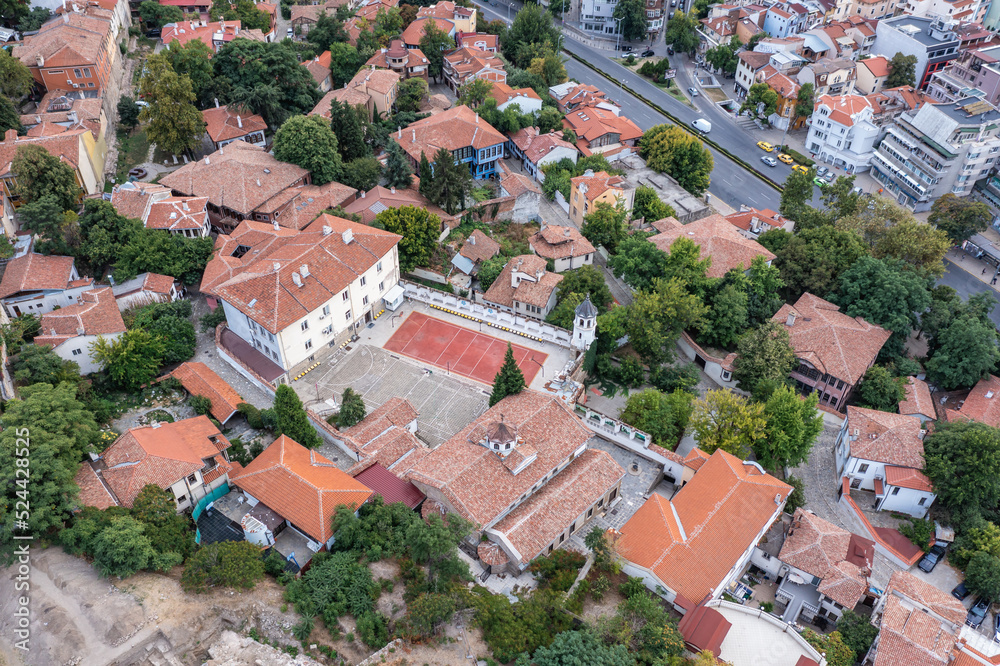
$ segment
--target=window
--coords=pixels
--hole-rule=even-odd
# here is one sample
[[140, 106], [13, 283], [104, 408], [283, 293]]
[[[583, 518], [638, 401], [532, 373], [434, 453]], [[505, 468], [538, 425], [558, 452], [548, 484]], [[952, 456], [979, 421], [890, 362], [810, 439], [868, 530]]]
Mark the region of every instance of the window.
[[82, 353], [81, 349], [75, 349], [73, 350], [72, 351], [72, 355], [77, 356], [82, 354]]
[[83, 68], [83, 77], [86, 78], [90, 78], [91, 76], [91, 70], [88, 68]]
[[897, 495], [899, 492], [900, 488], [898, 487], [894, 487], [892, 490], [891, 495]]
[[561, 534], [559, 539], [559, 543], [562, 544], [564, 542], [565, 538], [565, 534]]
[[329, 315], [330, 313], [330, 307], [331, 306], [327, 305], [323, 307], [322, 312], [323, 316]]
[[369, 301], [369, 297], [367, 295], [363, 297], [363, 305], [367, 305]]
[[362, 276], [360, 280], [360, 284], [361, 286], [365, 286], [366, 284], [366, 276]]
[[588, 510], [587, 517], [589, 520], [593, 515], [594, 508], [592, 507]]
[[80, 69], [74, 69], [73, 71], [74, 77], [78, 78], [82, 78], [82, 74]]
[[869, 468], [869, 464], [865, 463], [862, 463], [858, 469], [858, 473], [863, 474], [867, 472]]
[[301, 324], [300, 327], [300, 331], [304, 331], [308, 330], [309, 326], [308, 320], [304, 320]]
[[88, 88], [92, 88], [95, 87], [93, 82], [88, 82], [87, 85]]
[[382, 293], [384, 290], [384, 282], [380, 282], [378, 286], [379, 293]]
[[918, 506], [924, 506], [926, 502], [927, 497], [922, 497], [918, 502]]
[[177, 504], [181, 504], [187, 501], [186, 495], [182, 495], [178, 497], [177, 498]]
[[345, 318], [348, 323], [351, 319], [351, 312], [349, 309], [346, 313]]
[[311, 339], [308, 339], [304, 344], [304, 348], [307, 350], [311, 349], [313, 345]]
[[197, 476], [196, 474], [192, 474], [187, 477], [187, 481], [189, 484], [193, 484], [197, 483]]
[[609, 498], [609, 501], [614, 501], [618, 494], [618, 489], [616, 488], [612, 490], [612, 491]]
[[348, 292], [346, 289], [342, 294], [342, 301], [347, 301], [348, 299]]
[[379, 274], [382, 270], [382, 263], [381, 261], [377, 263], [376, 268], [377, 272], [379, 272]]

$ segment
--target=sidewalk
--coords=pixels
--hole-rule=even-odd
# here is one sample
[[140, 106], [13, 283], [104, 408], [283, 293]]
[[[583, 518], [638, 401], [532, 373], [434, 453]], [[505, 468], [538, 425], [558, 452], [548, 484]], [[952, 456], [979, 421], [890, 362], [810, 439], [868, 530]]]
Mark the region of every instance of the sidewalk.
[[[945, 254], [945, 259], [949, 260], [953, 264], [984, 284], [989, 285], [992, 280], [997, 269], [993, 264], [976, 258], [972, 255], [960, 249], [952, 248]], [[993, 290], [1000, 293], [1000, 284], [991, 286]], [[990, 229], [996, 235], [996, 230]]]

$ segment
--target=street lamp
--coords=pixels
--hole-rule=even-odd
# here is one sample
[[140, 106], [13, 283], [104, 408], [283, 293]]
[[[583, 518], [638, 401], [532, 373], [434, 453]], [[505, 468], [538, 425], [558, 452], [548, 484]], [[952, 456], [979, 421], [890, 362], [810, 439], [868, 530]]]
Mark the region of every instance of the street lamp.
[[623, 87], [624, 79], [620, 79], [620, 88], [619, 103], [623, 106], [624, 106], [623, 93]]
[[612, 17], [614, 21], [616, 21], [617, 40], [616, 41], [616, 50], [620, 52], [620, 42], [621, 38], [620, 23], [624, 17], [616, 18]]

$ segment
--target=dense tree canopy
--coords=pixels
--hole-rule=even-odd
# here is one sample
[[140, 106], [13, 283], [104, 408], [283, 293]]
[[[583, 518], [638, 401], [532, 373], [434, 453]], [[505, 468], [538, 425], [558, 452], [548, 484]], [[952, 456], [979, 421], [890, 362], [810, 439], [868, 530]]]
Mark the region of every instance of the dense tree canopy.
[[168, 153], [179, 155], [191, 152], [200, 144], [205, 128], [205, 123], [200, 112], [194, 104], [196, 100], [191, 78], [186, 75], [179, 75], [173, 70], [166, 54], [153, 54], [147, 59], [145, 73], [140, 82], [140, 94], [148, 104], [140, 112], [140, 120], [146, 123], [146, 133], [150, 141]]
[[983, 231], [987, 228], [993, 217], [988, 205], [981, 201], [976, 201], [968, 197], [960, 198], [949, 192], [941, 196], [933, 203], [928, 222], [946, 233], [951, 241], [956, 244], [960, 244], [975, 234]]
[[28, 144], [19, 146], [11, 163], [10, 170], [17, 175], [16, 192], [26, 204], [47, 195], [53, 195], [63, 210], [74, 209], [81, 192], [74, 169], [39, 145]]
[[296, 392], [286, 384], [279, 386], [275, 394], [274, 411], [277, 421], [276, 432], [287, 436], [307, 448], [316, 448], [322, 444], [322, 440], [310, 422], [300, 399]]
[[933, 483], [939, 502], [953, 513], [953, 518], [968, 518], [994, 511], [1000, 499], [1000, 430], [978, 422], [961, 420], [950, 422], [939, 422], [924, 440], [925, 472]]
[[825, 298], [839, 289], [840, 275], [862, 257], [868, 255], [868, 250], [857, 233], [826, 225], [801, 231], [793, 235], [781, 229], [767, 231], [759, 237], [758, 241], [776, 255], [773, 265], [778, 269], [785, 286], [778, 292], [786, 302], [795, 302], [802, 294], [807, 292]]
[[274, 155], [276, 159], [297, 165], [311, 172], [313, 184], [320, 185], [333, 181], [339, 181], [343, 171], [343, 164], [338, 149], [338, 140], [333, 132], [327, 119], [319, 115], [298, 115], [290, 118], [279, 128], [274, 138]]
[[765, 436], [756, 442], [753, 450], [758, 461], [767, 469], [776, 470], [786, 467], [794, 467], [806, 460], [815, 440], [823, 430], [822, 415], [817, 411], [818, 395], [816, 391], [805, 397], [799, 396], [792, 387], [783, 384], [773, 391], [764, 404], [763, 415], [765, 419]]
[[613, 206], [604, 202], [598, 202], [592, 211], [584, 216], [584, 222], [581, 231], [582, 235], [595, 246], [604, 246], [610, 253], [615, 254], [618, 243], [625, 238], [627, 212], [622, 205]]
[[673, 450], [687, 427], [692, 411], [693, 395], [686, 391], [675, 391], [671, 393], [664, 393], [654, 388], [650, 388], [640, 392], [631, 393], [619, 416], [622, 421], [650, 434], [655, 444]]
[[891, 258], [900, 260], [912, 268], [923, 268], [939, 276], [943, 271], [943, 258], [951, 244], [947, 235], [944, 231], [919, 221], [909, 212], [888, 199], [875, 197], [868, 206], [858, 208], [855, 214], [836, 220], [837, 229], [852, 230], [859, 234], [876, 259]]
[[695, 195], [701, 195], [708, 188], [714, 163], [712, 155], [699, 139], [676, 125], [668, 124], [655, 126], [645, 132], [640, 140], [640, 153], [647, 162], [647, 166], [657, 171], [666, 173], [675, 179], [681, 187]]
[[441, 219], [424, 208], [412, 206], [404, 206], [399, 208], [391, 208], [383, 211], [377, 215], [373, 226], [378, 227], [402, 236], [398, 246], [400, 269], [405, 272], [411, 271], [414, 267], [427, 265], [441, 232]]
[[29, 69], [19, 60], [13, 57], [7, 49], [0, 49], [0, 95], [15, 100], [22, 98], [30, 92], [34, 85], [34, 79]]
[[757, 394], [761, 384], [775, 386], [784, 382], [789, 372], [795, 368], [797, 364], [795, 353], [791, 346], [787, 329], [781, 323], [769, 320], [757, 328], [748, 332], [738, 342], [738, 355], [734, 362], [733, 378], [737, 381], [739, 388], [750, 393]]
[[690, 420], [699, 448], [708, 453], [721, 449], [742, 459], [746, 459], [758, 448], [763, 438], [767, 436], [767, 421], [764, 411], [764, 404], [751, 402], [731, 391], [724, 389], [706, 391], [702, 398], [695, 400], [693, 413]]
[[915, 55], [905, 55], [901, 52], [897, 52], [891, 59], [889, 63], [889, 74], [885, 82], [885, 88], [892, 88], [902, 86], [916, 86], [916, 69], [917, 59]]

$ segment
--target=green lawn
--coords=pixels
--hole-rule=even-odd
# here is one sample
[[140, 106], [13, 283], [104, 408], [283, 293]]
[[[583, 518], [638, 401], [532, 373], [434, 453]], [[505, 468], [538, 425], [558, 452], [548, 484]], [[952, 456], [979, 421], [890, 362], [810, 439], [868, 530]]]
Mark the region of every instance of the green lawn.
[[146, 161], [149, 148], [149, 143], [144, 130], [138, 129], [128, 135], [119, 131], [119, 152], [116, 173], [116, 182], [121, 183], [128, 180], [128, 171], [134, 167]]

